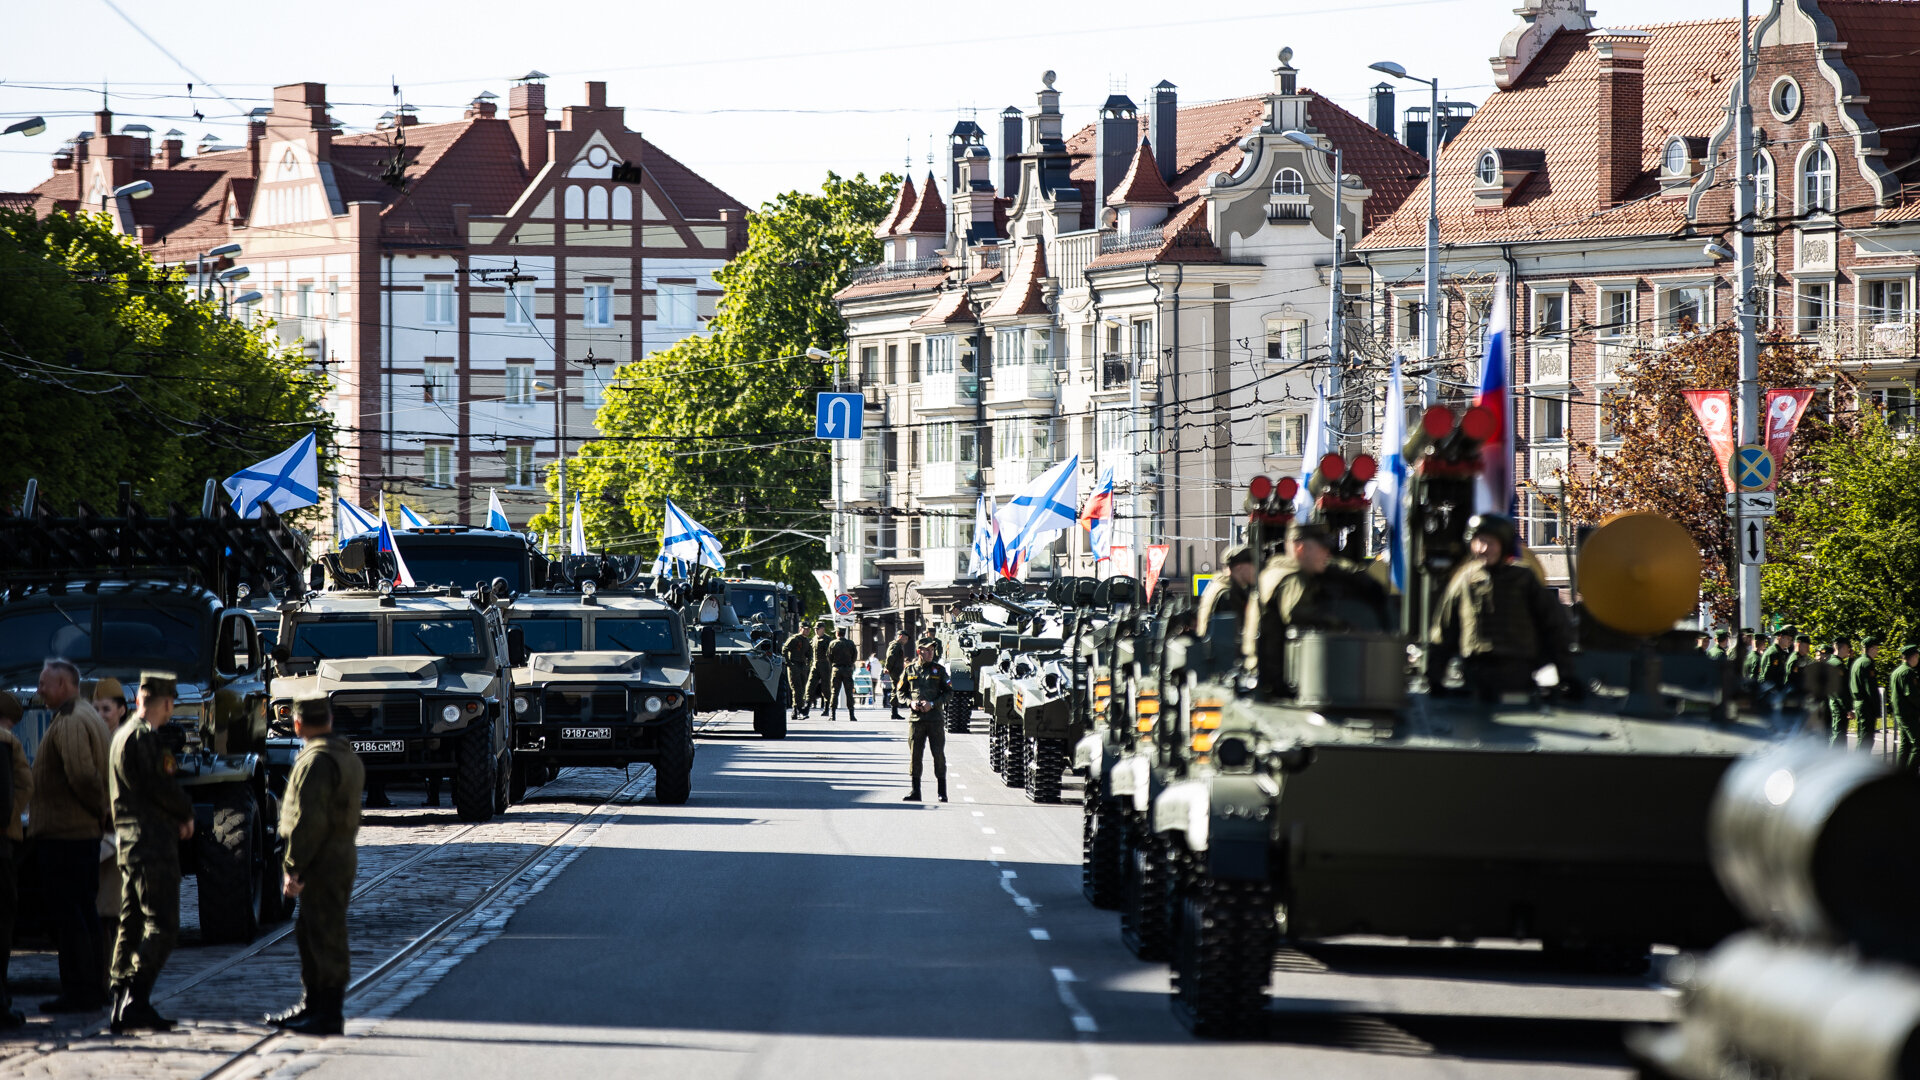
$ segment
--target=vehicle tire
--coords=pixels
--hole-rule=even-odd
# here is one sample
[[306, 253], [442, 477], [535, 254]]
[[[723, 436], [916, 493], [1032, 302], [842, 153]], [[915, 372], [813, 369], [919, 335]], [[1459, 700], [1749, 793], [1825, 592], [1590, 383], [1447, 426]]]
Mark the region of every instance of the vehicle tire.
[[683, 713], [680, 717], [665, 724], [661, 732], [661, 754], [656, 764], [655, 798], [662, 805], [683, 805], [689, 800], [691, 792], [691, 773], [695, 752], [691, 729], [691, 715]]
[[1084, 799], [1082, 884], [1085, 897], [1095, 908], [1114, 909], [1120, 906], [1121, 896], [1124, 818], [1111, 799], [1098, 795], [1098, 781], [1089, 779], [1089, 790]]
[[1208, 1038], [1245, 1038], [1262, 1034], [1274, 953], [1277, 943], [1271, 889], [1265, 882], [1225, 882], [1202, 876], [1181, 897], [1180, 918], [1171, 962], [1174, 1012], [1196, 1036]]
[[1067, 750], [1065, 739], [1035, 738], [1026, 740], [1027, 763], [1025, 789], [1030, 800], [1036, 803], [1060, 803]]
[[511, 776], [509, 794], [512, 802], [517, 804], [524, 801], [530, 785], [530, 771], [538, 771], [541, 767], [520, 756], [516, 755], [510, 772]]
[[492, 721], [488, 720], [470, 729], [459, 739], [455, 749], [455, 771], [453, 779], [453, 800], [458, 820], [470, 822], [486, 821], [493, 815], [498, 763], [492, 748]]
[[1138, 959], [1157, 962], [1167, 960], [1169, 939], [1168, 864], [1164, 840], [1151, 832], [1141, 835], [1137, 829], [1124, 849], [1120, 923], [1123, 943]]
[[501, 751], [496, 764], [495, 808], [496, 814], [505, 814], [518, 799], [513, 793], [513, 778], [515, 774], [512, 751], [509, 747]]
[[782, 739], [786, 737], [790, 710], [790, 691], [783, 684], [778, 700], [772, 703], [755, 706], [753, 712], [753, 725], [756, 733], [767, 739]]
[[250, 942], [257, 936], [260, 924], [263, 848], [260, 819], [251, 790], [244, 783], [215, 784], [203, 792], [211, 797], [214, 808], [212, 827], [194, 833], [202, 940], [209, 943]]
[[1002, 776], [1007, 787], [1024, 788], [1026, 772], [1026, 739], [1017, 727], [1006, 727]]
[[1003, 771], [1006, 739], [1005, 740], [1006, 729], [1002, 726], [994, 723], [989, 719], [989, 729], [988, 752], [990, 767], [994, 773], [999, 774]]
[[969, 692], [955, 691], [949, 698], [945, 707], [945, 720], [947, 732], [951, 734], [965, 734], [969, 733], [971, 715], [973, 710], [973, 694]]

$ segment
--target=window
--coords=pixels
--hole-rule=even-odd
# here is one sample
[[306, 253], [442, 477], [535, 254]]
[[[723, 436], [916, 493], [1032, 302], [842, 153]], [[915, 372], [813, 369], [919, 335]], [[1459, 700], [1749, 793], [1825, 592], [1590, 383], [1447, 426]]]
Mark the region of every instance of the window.
[[448, 443], [426, 444], [423, 453], [423, 481], [430, 486], [449, 487], [453, 484], [452, 445]]
[[875, 346], [862, 346], [859, 354], [860, 360], [858, 377], [861, 385], [876, 385], [879, 380], [879, 348]]
[[1267, 455], [1279, 457], [1300, 457], [1304, 452], [1306, 419], [1304, 415], [1279, 416], [1267, 419]]
[[926, 460], [928, 464], [950, 463], [954, 461], [957, 425], [953, 423], [932, 423], [925, 428]]
[[1282, 168], [1276, 176], [1273, 182], [1272, 189], [1274, 194], [1288, 196], [1299, 196], [1305, 194], [1305, 184], [1302, 174], [1291, 168]]
[[1801, 211], [1809, 213], [1821, 211], [1830, 212], [1835, 209], [1834, 193], [1835, 175], [1834, 159], [1831, 152], [1825, 144], [1816, 144], [1806, 153], [1801, 166]]
[[1784, 76], [1774, 82], [1769, 95], [1769, 106], [1776, 118], [1785, 121], [1790, 121], [1798, 114], [1802, 100], [1801, 89], [1792, 77]]
[[906, 376], [906, 381], [911, 384], [919, 382], [922, 360], [922, 345], [918, 342], [911, 342], [908, 347], [908, 356]]
[[1404, 296], [1397, 300], [1395, 310], [1395, 327], [1397, 339], [1403, 342], [1417, 344], [1424, 341], [1423, 303], [1418, 296]]
[[1301, 361], [1306, 357], [1306, 322], [1302, 320], [1287, 320], [1267, 323], [1266, 357], [1270, 360]]
[[1150, 359], [1153, 354], [1153, 327], [1151, 322], [1142, 320], [1131, 323], [1132, 355], [1137, 359], [1143, 360]]
[[530, 406], [534, 404], [534, 390], [533, 365], [529, 362], [508, 362], [505, 368], [504, 390], [502, 399], [504, 403], [510, 406]]
[[1663, 333], [1673, 334], [1700, 328], [1708, 318], [1707, 303], [1707, 288], [1703, 286], [1685, 286], [1666, 289], [1660, 296], [1660, 314]]
[[930, 375], [949, 374], [954, 371], [954, 355], [955, 337], [951, 335], [942, 335], [927, 338], [926, 373]]
[[887, 344], [886, 349], [885, 381], [890, 384], [897, 384], [901, 381], [898, 364], [899, 358], [899, 346], [895, 344]]
[[929, 549], [945, 549], [954, 547], [955, 523], [954, 519], [940, 512], [931, 512], [926, 516], [924, 532], [924, 546]]
[[665, 326], [680, 328], [689, 328], [697, 326], [697, 290], [692, 284], [659, 284], [656, 288], [656, 321]]
[[1662, 168], [1663, 172], [1670, 177], [1685, 175], [1688, 170], [1688, 158], [1687, 147], [1683, 139], [1675, 138], [1668, 141], [1663, 151]]
[[1559, 544], [1561, 540], [1561, 524], [1558, 510], [1550, 501], [1539, 496], [1528, 496], [1526, 504], [1528, 542], [1537, 546], [1550, 546]]
[[1017, 327], [999, 329], [994, 331], [993, 340], [994, 351], [998, 366], [1003, 367], [1025, 364], [1025, 330]]
[[436, 361], [430, 360], [425, 362], [423, 369], [423, 401], [436, 404], [447, 405], [456, 403], [458, 399], [453, 363], [449, 361]]
[[296, 315], [303, 320], [312, 316], [313, 312], [312, 300], [313, 294], [313, 287], [309, 284], [302, 284], [297, 287], [296, 298]]
[[429, 325], [452, 325], [455, 320], [455, 300], [454, 283], [450, 281], [427, 281], [425, 285], [425, 323]]
[[606, 388], [612, 376], [611, 370], [604, 370], [599, 366], [584, 369], [580, 374], [580, 385], [582, 393], [582, 403], [585, 407], [596, 410], [604, 403]]
[[1796, 333], [1803, 337], [1817, 336], [1829, 329], [1833, 317], [1832, 286], [1825, 282], [1802, 282], [1796, 286]]
[[613, 325], [613, 290], [611, 285], [601, 284], [587, 285], [584, 291], [584, 303], [583, 320], [585, 325], [593, 327], [609, 327]]
[[1534, 399], [1534, 424], [1533, 437], [1535, 442], [1559, 442], [1567, 439], [1569, 426], [1569, 400], [1565, 398], [1539, 397]]
[[1916, 395], [1912, 386], [1889, 386], [1869, 389], [1869, 396], [1873, 403], [1883, 410], [1888, 427], [1895, 432], [1908, 432], [1916, 426]]
[[1773, 160], [1769, 154], [1762, 150], [1756, 152], [1754, 161], [1755, 209], [1760, 215], [1772, 215], [1775, 203], [1775, 181]]
[[1052, 330], [1047, 327], [1029, 328], [1023, 335], [1027, 362], [1032, 365], [1042, 367], [1050, 366], [1053, 358], [1052, 345]]
[[1111, 325], [1106, 328], [1106, 353], [1116, 357], [1121, 356], [1122, 346], [1122, 329], [1116, 325]]
[[1537, 337], [1558, 338], [1564, 336], [1567, 328], [1567, 294], [1562, 292], [1537, 292], [1534, 296], [1534, 332]]
[[535, 479], [534, 450], [530, 445], [508, 446], [505, 450], [505, 480], [508, 487], [523, 488], [534, 487]]
[[1097, 445], [1101, 455], [1114, 454], [1122, 454], [1129, 451], [1129, 414], [1119, 411], [1110, 410], [1099, 413], [1097, 425]]
[[1597, 336], [1606, 340], [1630, 335], [1633, 323], [1633, 291], [1626, 289], [1603, 289], [1599, 291]]
[[1904, 323], [1909, 316], [1908, 282], [1904, 280], [1876, 280], [1864, 282], [1866, 316], [1869, 323], [1876, 324]]
[[1473, 357], [1483, 357], [1492, 303], [1492, 296], [1484, 294], [1470, 296], [1468, 300], [1468, 354]]
[[1497, 155], [1490, 151], [1482, 155], [1478, 163], [1476, 176], [1481, 186], [1490, 187], [1499, 185], [1501, 178], [1500, 162]]
[[509, 283], [505, 289], [504, 301], [505, 305], [505, 324], [512, 326], [532, 326], [532, 292], [526, 283]]
[[1016, 418], [995, 421], [994, 442], [996, 456], [1004, 459], [1049, 462], [1053, 459], [1053, 420], [1046, 418]]
[[1596, 412], [1596, 433], [1598, 441], [1605, 443], [1618, 441], [1621, 412], [1627, 400], [1621, 392], [1616, 390], [1603, 390], [1600, 394]]

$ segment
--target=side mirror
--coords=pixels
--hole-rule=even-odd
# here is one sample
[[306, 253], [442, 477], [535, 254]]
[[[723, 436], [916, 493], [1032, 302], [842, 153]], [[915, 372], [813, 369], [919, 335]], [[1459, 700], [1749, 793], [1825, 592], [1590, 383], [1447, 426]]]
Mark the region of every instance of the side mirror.
[[316, 592], [323, 591], [325, 586], [325, 570], [323, 565], [317, 562], [310, 565], [308, 569], [308, 583], [309, 591]]
[[216, 674], [225, 679], [234, 679], [259, 671], [262, 660], [258, 631], [251, 618], [241, 611], [233, 610], [223, 613], [217, 626], [218, 639], [214, 665]]
[[510, 666], [516, 667], [523, 667], [529, 662], [530, 654], [525, 640], [524, 629], [518, 626], [510, 626], [507, 630], [508, 653]]

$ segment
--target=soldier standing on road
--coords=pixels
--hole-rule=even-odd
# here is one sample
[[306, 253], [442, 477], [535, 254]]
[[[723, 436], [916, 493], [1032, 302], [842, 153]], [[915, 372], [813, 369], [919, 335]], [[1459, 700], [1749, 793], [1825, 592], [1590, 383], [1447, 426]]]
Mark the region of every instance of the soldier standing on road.
[[1741, 631], [1746, 651], [1742, 666], [1742, 678], [1745, 692], [1750, 694], [1756, 691], [1759, 685], [1763, 653], [1762, 643], [1764, 639], [1757, 630], [1748, 629]]
[[334, 736], [328, 699], [319, 696], [296, 703], [295, 732], [305, 743], [290, 773], [278, 831], [286, 844], [284, 896], [298, 900], [295, 934], [300, 957], [303, 998], [291, 1009], [265, 1018], [266, 1023], [305, 1035], [336, 1035], [342, 1033], [344, 997], [351, 973], [346, 915], [357, 868], [356, 842], [364, 767], [346, 739]]
[[1730, 634], [1724, 627], [1713, 631], [1713, 645], [1707, 649], [1707, 656], [1711, 659], [1718, 661], [1723, 661], [1729, 658], [1728, 646]]
[[1882, 713], [1875, 662], [1881, 642], [1877, 635], [1869, 634], [1861, 638], [1862, 655], [1856, 657], [1850, 666], [1847, 688], [1854, 714], [1857, 740], [1855, 749], [1870, 753]]
[[174, 743], [163, 728], [170, 724], [176, 692], [173, 673], [145, 672], [139, 684], [136, 715], [117, 732], [112, 743], [111, 801], [118, 842], [117, 858], [122, 877], [121, 909], [111, 968], [113, 1006], [109, 1029], [115, 1034], [138, 1029], [171, 1030], [175, 1024], [155, 1011], [150, 999], [152, 989], [175, 944], [179, 928], [181, 869], [178, 846], [194, 832], [193, 806], [175, 777]]
[[108, 730], [89, 703], [80, 698], [78, 668], [68, 660], [48, 659], [39, 678], [39, 697], [54, 715], [35, 755], [28, 832], [33, 841], [48, 924], [58, 946], [61, 992], [38, 1007], [42, 1013], [91, 1012], [105, 1007], [105, 965], [101, 952], [101, 926], [97, 899], [100, 887], [101, 840], [111, 819], [108, 800]]
[[888, 700], [891, 719], [901, 719], [898, 712], [905, 691], [902, 681], [912, 647], [908, 632], [903, 628], [889, 646], [885, 659], [885, 670], [892, 685]]
[[1902, 646], [1900, 660], [1889, 681], [1887, 702], [1890, 719], [1899, 736], [1898, 761], [1900, 767], [1909, 772], [1920, 772], [1920, 700], [1920, 644], [1910, 643]]
[[830, 621], [822, 620], [816, 624], [809, 688], [809, 708], [815, 701], [828, 705], [831, 713], [828, 697], [830, 684], [829, 679], [831, 664], [829, 654], [832, 642], [832, 625]]
[[1834, 637], [1832, 654], [1826, 661], [1829, 669], [1825, 683], [1828, 694], [1828, 709], [1830, 725], [1830, 742], [1844, 748], [1852, 714], [1852, 707], [1848, 684], [1853, 656], [1851, 639], [1843, 634]]
[[1224, 577], [1211, 581], [1201, 598], [1196, 619], [1196, 627], [1201, 636], [1211, 639], [1215, 615], [1231, 616], [1231, 625], [1221, 628], [1222, 633], [1231, 632], [1230, 642], [1239, 643], [1243, 638], [1248, 604], [1254, 592], [1257, 574], [1253, 551], [1247, 544], [1230, 547], [1224, 557], [1229, 573]]
[[903, 691], [911, 701], [910, 738], [910, 790], [904, 801], [921, 802], [921, 773], [923, 749], [930, 747], [939, 802], [947, 802], [944, 709], [952, 688], [946, 668], [935, 660], [935, 647], [923, 643], [920, 647], [917, 661], [906, 670]]
[[856, 721], [853, 670], [858, 658], [858, 649], [848, 637], [849, 630], [841, 628], [829, 648], [829, 656], [832, 666], [831, 684], [828, 695], [828, 715], [830, 721], [836, 718], [839, 697], [844, 688], [850, 722]]
[[1794, 638], [1794, 651], [1789, 654], [1787, 661], [1786, 688], [1788, 693], [1804, 701], [1807, 691], [1807, 676], [1813, 661], [1811, 653], [1812, 637], [1805, 633], [1797, 633]]
[[0, 784], [4, 784], [5, 796], [0, 803], [10, 814], [4, 830], [0, 830], [0, 1031], [19, 1029], [25, 1022], [23, 1015], [13, 1008], [11, 995], [6, 985], [17, 910], [17, 884], [14, 856], [23, 840], [22, 817], [28, 806], [32, 791], [32, 774], [24, 749], [12, 731], [24, 714], [23, 705], [11, 694], [0, 690], [0, 753], [5, 753], [5, 761], [0, 761]]
[[1456, 572], [1443, 595], [1432, 627], [1428, 679], [1436, 687], [1450, 657], [1460, 656], [1466, 688], [1484, 700], [1494, 700], [1507, 691], [1534, 691], [1533, 672], [1545, 663], [1553, 662], [1564, 690], [1579, 694], [1571, 661], [1567, 618], [1555, 594], [1527, 567], [1514, 561], [1516, 535], [1512, 522], [1501, 515], [1478, 514], [1468, 523], [1472, 557]]
[[798, 718], [804, 718], [810, 714], [811, 702], [809, 693], [813, 648], [811, 636], [803, 629], [792, 634], [783, 645], [782, 651], [787, 663], [786, 673], [789, 687], [791, 704]]

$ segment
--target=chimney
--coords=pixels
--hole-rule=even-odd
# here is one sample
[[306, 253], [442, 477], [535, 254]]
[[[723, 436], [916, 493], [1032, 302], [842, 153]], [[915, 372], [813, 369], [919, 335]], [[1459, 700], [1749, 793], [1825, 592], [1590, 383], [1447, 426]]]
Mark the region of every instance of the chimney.
[[326, 84], [314, 82], [301, 82], [274, 87], [272, 112], [277, 116], [294, 117], [304, 113], [310, 129], [331, 131], [331, 123], [326, 110]]
[[539, 172], [548, 160], [544, 74], [534, 69], [514, 83], [509, 92], [509, 125], [519, 147], [524, 167], [530, 176]]
[[161, 161], [162, 167], [171, 168], [179, 164], [184, 159], [184, 133], [171, 129], [162, 143], [162, 150]]
[[1162, 180], [1170, 182], [1177, 169], [1178, 156], [1177, 145], [1177, 97], [1175, 85], [1165, 79], [1153, 87], [1150, 102], [1149, 127], [1148, 137]]
[[467, 119], [490, 119], [495, 118], [497, 110], [497, 96], [489, 91], [482, 91], [470, 104], [463, 117]]
[[1010, 105], [1001, 111], [1002, 165], [1002, 185], [1001, 196], [1011, 198], [1017, 194], [1020, 176], [1020, 167], [1016, 158], [1022, 151], [1022, 138], [1023, 116], [1019, 108]]
[[598, 81], [590, 81], [585, 84], [586, 100], [586, 108], [594, 110], [606, 109], [606, 83]]
[[111, 111], [104, 108], [94, 113], [95, 121], [93, 134], [102, 136], [112, 134], [112, 123], [113, 115]]
[[1382, 82], [1372, 87], [1370, 94], [1370, 121], [1376, 129], [1392, 138], [1396, 132], [1396, 96], [1393, 87], [1389, 84]]
[[1617, 204], [1642, 171], [1643, 135], [1644, 65], [1648, 35], [1645, 31], [1595, 30], [1588, 34], [1597, 59], [1596, 107], [1598, 178], [1597, 202], [1602, 209]]
[[568, 106], [563, 110], [564, 126], [567, 130], [585, 130], [590, 126], [585, 122], [586, 114], [606, 114], [606, 118], [600, 122], [604, 126], [619, 130], [624, 126], [623, 109], [607, 106], [606, 83], [597, 81], [590, 81], [585, 84], [586, 101], [583, 106]]
[[1098, 207], [1103, 205], [1125, 175], [1136, 151], [1139, 136], [1136, 105], [1122, 93], [1109, 96], [1101, 108], [1097, 136], [1097, 153], [1096, 170]]

